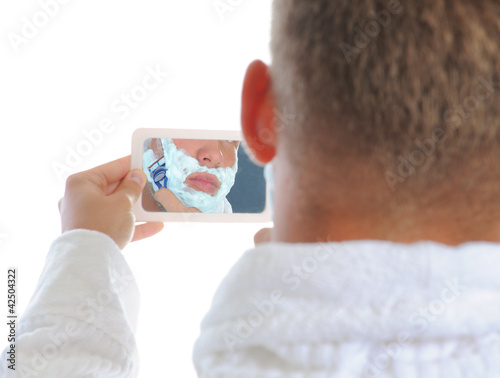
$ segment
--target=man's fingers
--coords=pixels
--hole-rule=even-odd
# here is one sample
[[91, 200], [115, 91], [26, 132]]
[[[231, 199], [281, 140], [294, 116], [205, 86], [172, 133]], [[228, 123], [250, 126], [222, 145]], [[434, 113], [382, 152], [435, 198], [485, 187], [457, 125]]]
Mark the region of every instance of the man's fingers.
[[125, 194], [130, 198], [132, 203], [134, 203], [138, 200], [147, 180], [146, 175], [139, 168], [130, 172], [120, 184], [113, 195], [121, 194]]
[[162, 188], [156, 192], [155, 197], [156, 200], [161, 203], [164, 208], [165, 208], [167, 212], [178, 212], [183, 213], [188, 211], [187, 207], [183, 205], [181, 201], [168, 189]]
[[103, 190], [107, 190], [108, 186], [114, 183], [118, 182], [125, 177], [130, 170], [130, 155], [125, 157], [124, 157], [86, 171], [89, 175], [88, 177]]
[[119, 186], [121, 182], [122, 181], [118, 181], [116, 182], [111, 184], [107, 186], [107, 187], [104, 193], [107, 196], [113, 194]]
[[254, 241], [255, 245], [257, 245], [261, 243], [270, 242], [271, 240], [271, 238], [272, 228], [264, 228], [260, 230], [254, 235]]
[[164, 228], [164, 224], [159, 222], [149, 222], [140, 225], [136, 225], [133, 237], [131, 241], [138, 241], [152, 236], [158, 233]]

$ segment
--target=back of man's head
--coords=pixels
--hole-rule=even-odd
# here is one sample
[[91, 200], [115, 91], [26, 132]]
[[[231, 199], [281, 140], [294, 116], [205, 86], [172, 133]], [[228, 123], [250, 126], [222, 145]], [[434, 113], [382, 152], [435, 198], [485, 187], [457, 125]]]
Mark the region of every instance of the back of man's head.
[[[428, 204], [457, 192], [474, 202], [483, 200], [488, 202], [497, 197], [496, 189], [500, 180], [500, 2], [493, 0], [420, 0], [275, 0], [271, 49], [273, 56], [271, 71], [274, 92], [279, 110], [296, 116], [279, 130], [289, 148], [290, 160], [298, 167], [307, 168], [319, 175], [329, 175], [330, 166], [340, 166], [331, 189], [335, 187], [341, 176], [353, 184], [369, 180], [381, 182], [391, 198]], [[364, 171], [350, 169], [355, 166], [364, 167]], [[367, 191], [368, 187], [352, 188]]]

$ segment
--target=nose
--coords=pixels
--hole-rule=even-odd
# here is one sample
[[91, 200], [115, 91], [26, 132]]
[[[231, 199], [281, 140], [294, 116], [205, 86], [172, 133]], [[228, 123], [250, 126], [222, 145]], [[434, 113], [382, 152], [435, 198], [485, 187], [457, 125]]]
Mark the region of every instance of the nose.
[[197, 160], [201, 166], [205, 166], [209, 168], [217, 168], [222, 166], [224, 157], [218, 140], [206, 140], [200, 147], [197, 153]]

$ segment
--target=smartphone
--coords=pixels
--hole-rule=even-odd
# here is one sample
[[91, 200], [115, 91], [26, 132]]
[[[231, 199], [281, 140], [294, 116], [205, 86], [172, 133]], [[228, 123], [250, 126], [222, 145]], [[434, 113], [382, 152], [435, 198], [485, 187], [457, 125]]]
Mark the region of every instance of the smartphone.
[[267, 193], [267, 187], [263, 172], [263, 167], [254, 163], [248, 153], [240, 131], [193, 130], [177, 129], [142, 128], [135, 131], [132, 140], [131, 169], [142, 169], [147, 176], [148, 180], [139, 200], [135, 204], [134, 211], [137, 221], [214, 222], [271, 222], [271, 213]]

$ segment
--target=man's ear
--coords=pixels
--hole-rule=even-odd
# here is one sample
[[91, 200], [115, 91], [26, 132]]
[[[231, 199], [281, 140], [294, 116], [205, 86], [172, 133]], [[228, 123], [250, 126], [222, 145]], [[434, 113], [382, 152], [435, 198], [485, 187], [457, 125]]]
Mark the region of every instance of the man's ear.
[[260, 60], [256, 60], [249, 65], [246, 72], [243, 86], [241, 118], [243, 136], [255, 159], [259, 162], [265, 164], [272, 160], [276, 152], [276, 140], [275, 117], [274, 111], [275, 107], [275, 100], [272, 91], [272, 87], [267, 65]]

